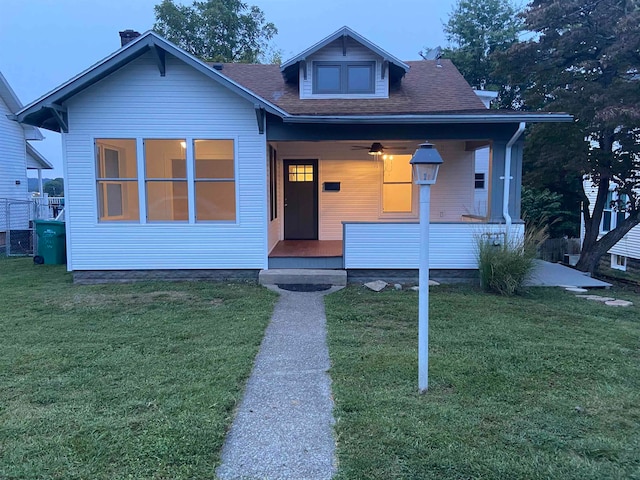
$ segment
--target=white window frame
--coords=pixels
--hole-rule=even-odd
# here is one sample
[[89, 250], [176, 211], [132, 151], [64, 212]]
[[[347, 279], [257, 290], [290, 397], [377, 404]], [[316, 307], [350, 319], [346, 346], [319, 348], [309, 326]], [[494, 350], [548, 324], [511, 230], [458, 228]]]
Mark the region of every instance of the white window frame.
[[[376, 91], [376, 81], [377, 61], [314, 61], [312, 67], [312, 94], [317, 95], [375, 95]], [[370, 67], [371, 71], [370, 78], [370, 88], [365, 90], [350, 91], [348, 87], [348, 73], [349, 67], [362, 67], [365, 66]], [[340, 88], [337, 90], [318, 90], [318, 67], [328, 67], [330, 66], [339, 67], [340, 71]]]
[[418, 218], [418, 195], [419, 189], [416, 187], [413, 176], [413, 167], [411, 170], [411, 212], [388, 212], [384, 211], [384, 184], [406, 184], [410, 182], [384, 182], [384, 163], [385, 159], [381, 155], [380, 160], [374, 160], [379, 163], [381, 174], [380, 172], [379, 201], [379, 219], [411, 219]]
[[627, 257], [623, 255], [613, 254], [611, 254], [611, 268], [614, 269], [622, 271], [626, 271], [627, 267]]
[[[137, 182], [137, 178], [111, 177], [99, 177], [100, 169], [106, 173], [106, 159], [105, 150], [107, 149], [118, 153], [118, 172], [120, 175], [121, 165], [121, 160], [123, 157], [124, 149], [113, 145], [108, 144], [109, 140], [136, 140], [128, 137], [110, 138], [96, 137], [93, 141], [95, 155], [99, 163], [99, 167], [96, 172], [95, 181], [96, 190], [95, 194], [97, 210], [97, 219], [99, 223], [125, 220], [125, 206], [128, 202], [128, 193], [125, 184], [129, 182]], [[118, 185], [121, 189], [120, 200], [122, 215], [108, 215], [109, 196], [108, 191], [108, 185]], [[100, 207], [100, 188], [102, 193], [104, 215], [101, 216]], [[139, 220], [128, 220], [133, 223], [139, 223]], [[137, 158], [136, 160], [136, 173], [137, 171]]]

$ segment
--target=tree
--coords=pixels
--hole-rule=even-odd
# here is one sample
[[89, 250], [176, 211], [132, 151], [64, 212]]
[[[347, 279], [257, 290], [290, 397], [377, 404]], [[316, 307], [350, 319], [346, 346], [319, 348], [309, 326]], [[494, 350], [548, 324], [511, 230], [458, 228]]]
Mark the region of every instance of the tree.
[[64, 196], [64, 183], [63, 178], [56, 178], [46, 182], [43, 186], [43, 191], [51, 196]]
[[570, 212], [563, 209], [563, 197], [560, 193], [552, 192], [548, 189], [540, 190], [529, 188], [523, 186], [522, 193], [522, 216], [525, 221], [525, 225], [527, 229], [537, 229], [544, 228], [550, 238], [560, 238], [566, 235], [568, 236], [572, 233], [572, 227], [573, 223]]
[[518, 35], [522, 28], [522, 20], [517, 16], [517, 12], [509, 0], [458, 0], [444, 26], [446, 37], [451, 47], [445, 50], [443, 56], [451, 59], [471, 86], [478, 88], [485, 88], [499, 91], [504, 83], [495, 77], [493, 54], [498, 51], [505, 51], [514, 43], [518, 41]]
[[[584, 203], [583, 213], [585, 233], [578, 269], [594, 273], [601, 257], [640, 221], [640, 28], [640, 1], [632, 0], [533, 0], [524, 13], [525, 27], [535, 33], [530, 40], [513, 45], [500, 60], [499, 69], [507, 73], [510, 84], [517, 90], [526, 110], [564, 111], [573, 114], [576, 120], [574, 124], [561, 126], [539, 125], [533, 128], [529, 139], [537, 146], [540, 173], [561, 179], [569, 177], [579, 185], [585, 177], [597, 184], [597, 199], [590, 210], [588, 199], [581, 187], [579, 193]], [[599, 239], [600, 226], [610, 187], [627, 201], [611, 205], [614, 209], [627, 212], [628, 217]], [[559, 175], [558, 165], [565, 171]]]
[[223, 62], [258, 63], [269, 48], [269, 42], [278, 31], [272, 22], [266, 22], [264, 14], [257, 6], [250, 6], [239, 0], [216, 0], [194, 1], [192, 6], [178, 5], [172, 0], [164, 0], [154, 7], [156, 19], [154, 30], [189, 53], [206, 61]]

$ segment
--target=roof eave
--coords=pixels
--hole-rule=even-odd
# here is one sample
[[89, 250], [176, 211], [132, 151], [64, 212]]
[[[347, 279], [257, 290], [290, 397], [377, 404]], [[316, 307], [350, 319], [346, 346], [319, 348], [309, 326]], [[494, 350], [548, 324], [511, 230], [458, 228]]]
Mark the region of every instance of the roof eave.
[[285, 70], [295, 65], [299, 62], [305, 59], [325, 46], [339, 38], [346, 35], [351, 37], [374, 52], [385, 60], [396, 65], [402, 69], [405, 73], [409, 71], [410, 66], [360, 35], [348, 27], [344, 26], [332, 34], [326, 37], [297, 55], [283, 63], [280, 68], [281, 72], [285, 75]]
[[56, 131], [61, 130], [52, 126], [51, 115], [45, 111], [50, 105], [61, 105], [64, 101], [83, 90], [89, 87], [150, 50], [157, 47], [178, 58], [257, 106], [275, 115], [284, 116], [286, 112], [216, 71], [200, 60], [177, 47], [152, 31], [148, 31], [120, 49], [40, 98], [26, 106], [15, 114], [19, 122]]
[[283, 123], [334, 124], [443, 124], [466, 123], [518, 123], [522, 122], [531, 123], [562, 123], [573, 122], [573, 116], [565, 113], [533, 113], [531, 114], [507, 114], [503, 115], [471, 114], [393, 115], [347, 116], [292, 115], [283, 119]]
[[54, 169], [53, 165], [41, 154], [32, 146], [28, 143], [26, 143], [26, 152], [36, 161], [41, 164], [41, 169]]

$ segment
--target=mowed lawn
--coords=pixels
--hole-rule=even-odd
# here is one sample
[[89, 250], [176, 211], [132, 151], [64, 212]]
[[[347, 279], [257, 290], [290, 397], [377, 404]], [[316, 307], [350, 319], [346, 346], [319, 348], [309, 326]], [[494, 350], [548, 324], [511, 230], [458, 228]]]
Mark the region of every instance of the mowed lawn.
[[213, 478], [223, 441], [272, 312], [275, 295], [259, 286], [200, 282], [79, 286], [71, 284], [71, 277], [61, 266], [34, 266], [30, 259], [0, 259], [0, 479], [174, 479]]
[[449, 287], [431, 288], [430, 349], [430, 391], [422, 396], [417, 393], [417, 293], [410, 291], [386, 291], [377, 294], [354, 286], [326, 298], [336, 422], [339, 479], [640, 479], [640, 295], [614, 289], [597, 293], [635, 301], [635, 306], [627, 309], [609, 307], [579, 298], [560, 289], [532, 289], [525, 297], [505, 298], [486, 294], [469, 286]]

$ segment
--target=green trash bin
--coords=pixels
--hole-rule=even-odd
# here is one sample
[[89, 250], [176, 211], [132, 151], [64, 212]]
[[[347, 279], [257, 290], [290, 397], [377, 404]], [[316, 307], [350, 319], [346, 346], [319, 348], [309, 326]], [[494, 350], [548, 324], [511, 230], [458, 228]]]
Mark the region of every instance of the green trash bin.
[[65, 223], [61, 221], [49, 220], [35, 220], [36, 233], [38, 238], [38, 246], [37, 250], [38, 256], [42, 257], [44, 264], [62, 264], [66, 263]]

